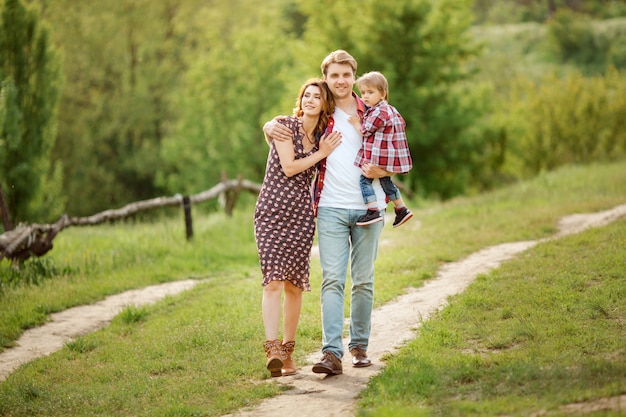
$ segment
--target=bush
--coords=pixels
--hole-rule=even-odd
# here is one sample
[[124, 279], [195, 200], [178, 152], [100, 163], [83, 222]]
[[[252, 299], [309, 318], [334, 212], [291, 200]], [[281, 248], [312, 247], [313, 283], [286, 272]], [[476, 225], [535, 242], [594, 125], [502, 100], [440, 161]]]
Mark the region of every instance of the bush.
[[606, 68], [609, 52], [614, 42], [604, 31], [595, 31], [591, 19], [584, 15], [567, 10], [559, 10], [547, 25], [548, 29], [547, 37], [550, 48], [559, 62], [573, 64], [585, 72], [592, 73], [602, 72]]
[[505, 171], [521, 174], [527, 176], [554, 169], [562, 165], [614, 160], [626, 156], [626, 120], [623, 116], [626, 112], [626, 81], [624, 74], [611, 68], [604, 77], [585, 78], [579, 73], [572, 74], [560, 79], [553, 75], [546, 76], [540, 83], [536, 84], [525, 79], [518, 79], [515, 83], [506, 121], [507, 157], [505, 164]]

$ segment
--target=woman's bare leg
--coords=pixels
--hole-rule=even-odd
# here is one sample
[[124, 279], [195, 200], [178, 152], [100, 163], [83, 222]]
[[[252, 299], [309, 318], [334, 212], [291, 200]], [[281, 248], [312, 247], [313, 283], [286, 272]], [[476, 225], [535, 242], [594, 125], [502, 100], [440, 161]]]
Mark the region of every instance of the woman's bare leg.
[[302, 290], [298, 287], [287, 281], [285, 281], [284, 286], [285, 297], [284, 308], [283, 331], [283, 341], [295, 341], [297, 329], [301, 312], [302, 304]]
[[262, 311], [265, 330], [265, 340], [274, 340], [278, 339], [281, 313], [281, 300], [283, 288], [283, 281], [272, 281], [263, 288]]

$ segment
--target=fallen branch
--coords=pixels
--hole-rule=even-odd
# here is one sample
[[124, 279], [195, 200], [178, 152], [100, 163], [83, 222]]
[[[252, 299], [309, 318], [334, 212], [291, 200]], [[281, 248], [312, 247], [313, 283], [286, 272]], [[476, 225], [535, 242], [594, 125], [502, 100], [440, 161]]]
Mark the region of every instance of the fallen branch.
[[38, 224], [28, 225], [20, 224], [14, 229], [0, 235], [0, 248], [2, 252], [0, 255], [0, 260], [4, 257], [16, 260], [23, 260], [27, 259], [31, 256], [42, 256], [53, 248], [52, 241], [59, 232], [68, 225], [68, 217], [64, 215], [53, 225], [46, 224], [42, 225]]
[[[111, 209], [86, 217], [69, 217], [65, 214], [54, 224], [34, 224], [30, 225], [22, 224], [0, 235], [0, 260], [6, 257], [13, 260], [24, 260], [32, 256], [42, 256], [53, 248], [52, 242], [55, 236], [63, 229], [72, 226], [98, 225], [105, 222], [129, 217], [140, 212], [166, 206], [180, 206], [183, 202], [183, 195], [176, 195], [171, 197], [161, 197], [132, 203], [118, 209]], [[195, 195], [189, 198], [191, 203], [200, 203], [216, 197], [231, 190], [235, 190], [234, 199], [240, 190], [245, 190], [258, 194], [261, 186], [250, 181], [238, 179], [239, 180], [225, 180], [208, 190]], [[234, 201], [227, 201], [227, 207], [230, 212], [234, 206]]]

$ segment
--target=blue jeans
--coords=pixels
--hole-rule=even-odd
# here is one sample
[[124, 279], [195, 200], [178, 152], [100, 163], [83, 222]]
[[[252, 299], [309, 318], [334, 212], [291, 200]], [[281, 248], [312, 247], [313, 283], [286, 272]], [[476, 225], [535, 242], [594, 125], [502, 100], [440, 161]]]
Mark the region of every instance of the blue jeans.
[[[376, 200], [376, 196], [372, 183], [373, 179], [361, 175], [360, 182], [361, 191], [365, 204], [377, 201]], [[383, 177], [379, 179], [379, 180], [384, 192], [390, 201], [398, 200], [401, 196], [398, 189], [392, 181], [391, 177]]]
[[342, 358], [344, 353], [342, 337], [344, 318], [344, 293], [349, 262], [351, 275], [350, 332], [349, 349], [359, 346], [367, 350], [371, 328], [371, 315], [373, 306], [374, 284], [374, 262], [376, 258], [379, 238], [384, 222], [379, 222], [366, 226], [356, 226], [357, 219], [365, 214], [365, 210], [338, 209], [325, 207], [320, 207], [318, 213], [318, 239], [322, 272], [321, 301], [323, 336], [322, 351], [334, 353], [338, 358]]

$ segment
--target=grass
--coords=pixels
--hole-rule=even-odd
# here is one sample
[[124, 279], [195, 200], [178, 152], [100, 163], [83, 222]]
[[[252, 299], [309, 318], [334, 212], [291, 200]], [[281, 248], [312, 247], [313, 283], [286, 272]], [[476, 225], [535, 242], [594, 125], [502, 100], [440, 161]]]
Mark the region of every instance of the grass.
[[[186, 243], [182, 218], [148, 224], [140, 222], [63, 230], [47, 258], [46, 269], [59, 271], [37, 285], [5, 286], [0, 298], [0, 333], [5, 347], [13, 343], [23, 329], [43, 323], [50, 312], [103, 299], [106, 295], [165, 281], [192, 278], [203, 279], [195, 288], [147, 307], [128, 307], [106, 328], [66, 344], [61, 351], [23, 365], [0, 384], [0, 416], [112, 415], [121, 416], [217, 416], [250, 406], [282, 390], [276, 383], [260, 383], [268, 379], [263, 365], [260, 279], [252, 229], [251, 207], [239, 209], [231, 219], [221, 215], [195, 216], [195, 240]], [[560, 404], [626, 392], [624, 362], [624, 312], [623, 263], [626, 239], [624, 222], [541, 245], [479, 280], [437, 317], [425, 323], [417, 339], [389, 360], [386, 370], [374, 380], [361, 399], [361, 415], [528, 415], [527, 410], [556, 410]], [[626, 202], [626, 163], [568, 168], [492, 193], [443, 203], [414, 202], [412, 206], [422, 226], [385, 227], [377, 263], [376, 306], [389, 301], [410, 286], [418, 287], [442, 266], [487, 246], [513, 241], [537, 239], [555, 234], [557, 220], [564, 215], [607, 209]], [[301, 364], [306, 353], [319, 349], [321, 338], [319, 307], [320, 269], [318, 260], [312, 260], [312, 292], [305, 295], [296, 356]], [[9, 265], [0, 263], [0, 274], [9, 274]]]
[[[373, 379], [360, 399], [362, 417], [402, 415], [421, 416], [546, 416], [569, 415], [561, 407], [570, 404], [621, 395], [626, 392], [626, 341], [623, 336], [626, 329], [626, 219], [611, 225], [539, 245], [487, 275], [479, 277], [464, 293], [454, 298], [446, 309], [421, 327], [418, 337], [396, 356], [389, 358], [384, 372]], [[625, 410], [602, 410], [600, 416], [623, 416]]]
[[[197, 216], [194, 226], [195, 238], [190, 242], [185, 241], [184, 219], [165, 219], [157, 223], [128, 222], [121, 224], [67, 229], [61, 232], [54, 241], [54, 248], [47, 257], [31, 259], [18, 273], [6, 260], [0, 261], [0, 349], [11, 346], [23, 330], [44, 323], [50, 313], [61, 311], [74, 306], [96, 302], [108, 295], [163, 282], [193, 278], [199, 279], [223, 274], [249, 276], [257, 273], [255, 267], [257, 259], [252, 230], [242, 225], [249, 224], [249, 213], [238, 212], [230, 219], [222, 213], [207, 217]], [[15, 274], [30, 277], [27, 281], [39, 283], [31, 286], [13, 286]]]

